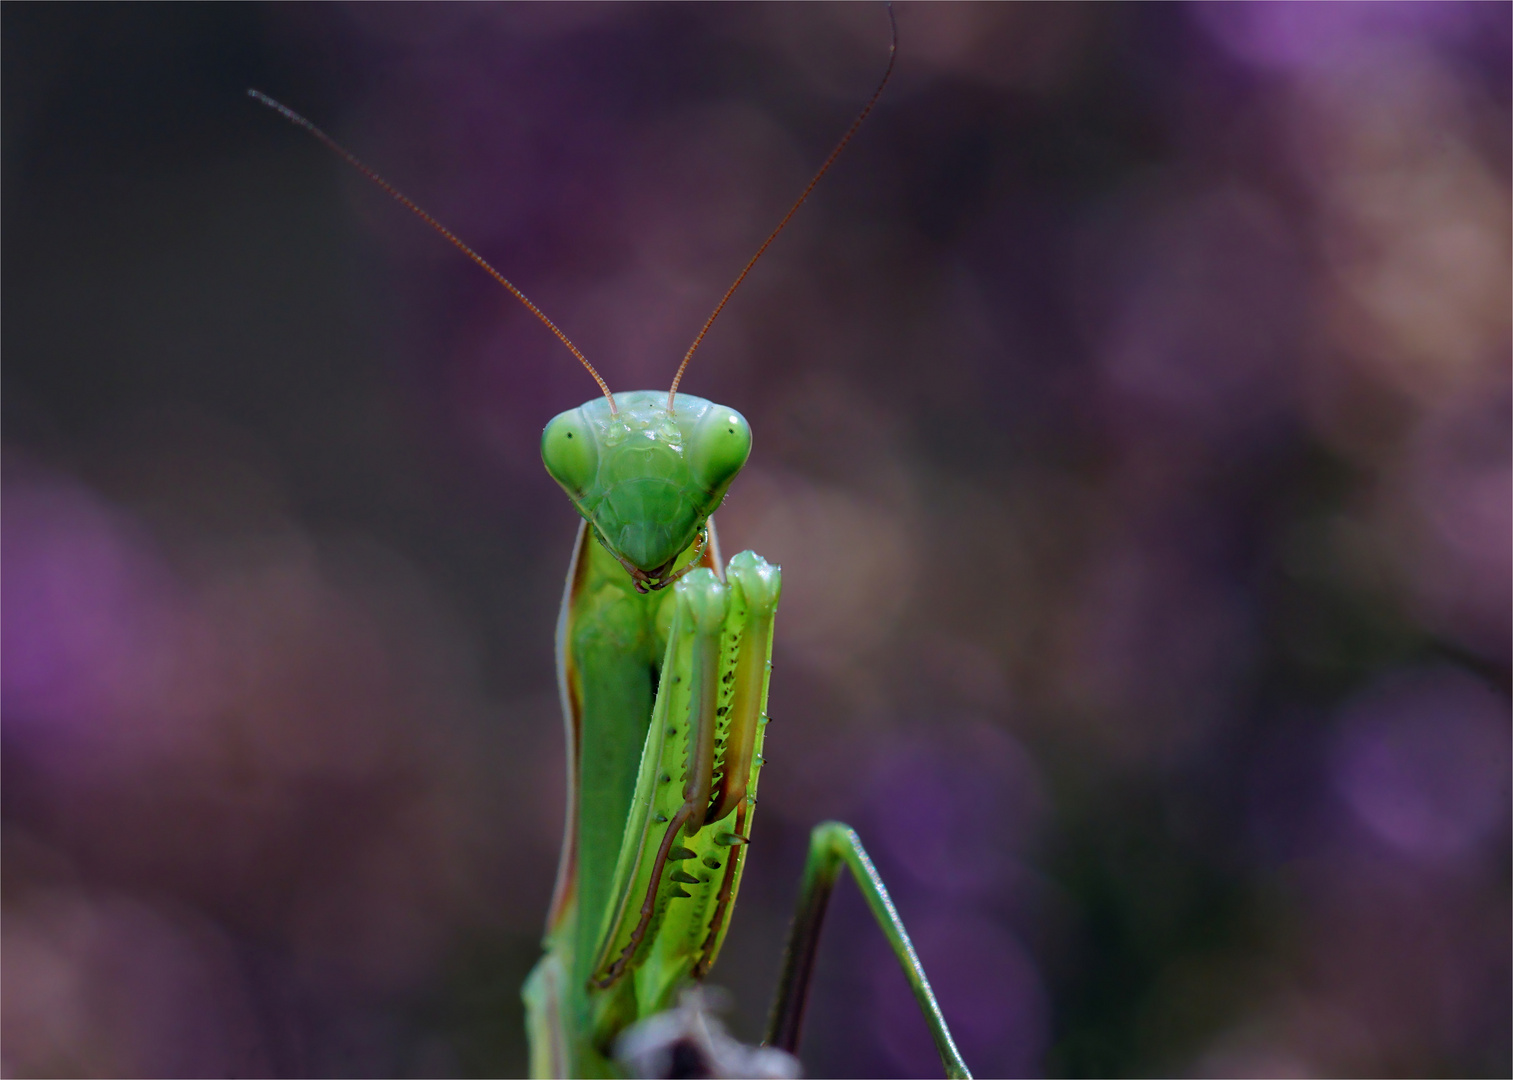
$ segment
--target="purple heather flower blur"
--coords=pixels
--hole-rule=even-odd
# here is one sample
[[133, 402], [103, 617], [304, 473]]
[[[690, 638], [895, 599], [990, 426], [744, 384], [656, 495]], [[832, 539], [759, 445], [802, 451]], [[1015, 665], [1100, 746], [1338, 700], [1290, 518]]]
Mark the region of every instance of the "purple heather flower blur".
[[[891, 887], [967, 1060], [982, 1075], [1507, 1075], [1510, 1065], [1509, 680], [1513, 459], [1510, 385], [1509, 8], [1485, 3], [899, 6], [899, 71], [873, 118], [713, 327], [683, 388], [739, 408], [754, 425], [754, 455], [717, 518], [726, 555], [750, 546], [785, 567], [761, 805], [734, 925], [713, 981], [733, 991], [732, 1034], [757, 1039], [811, 825], [835, 817], [856, 825]], [[0, 1071], [7, 1075], [509, 1075], [526, 1068], [518, 986], [536, 957], [561, 828], [563, 781], [551, 634], [575, 517], [539, 464], [540, 426], [594, 392], [583, 371], [527, 311], [367, 182], [243, 95], [252, 84], [308, 114], [476, 247], [562, 326], [619, 390], [663, 386], [707, 313], [864, 101], [885, 60], [886, 16], [870, 5], [354, 5], [6, 9], [6, 297], [0, 616], [4, 909], [0, 929]], [[830, 910], [801, 1057], [810, 1075], [922, 1075], [938, 1067], [907, 986], [854, 889], [842, 885]]]

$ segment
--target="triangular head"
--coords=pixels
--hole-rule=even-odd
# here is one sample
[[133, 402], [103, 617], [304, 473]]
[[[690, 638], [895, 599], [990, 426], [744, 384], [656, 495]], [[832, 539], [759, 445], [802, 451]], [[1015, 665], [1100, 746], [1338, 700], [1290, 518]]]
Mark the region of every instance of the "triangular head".
[[597, 538], [625, 567], [641, 591], [664, 588], [679, 576], [673, 562], [703, 534], [704, 526], [751, 453], [751, 430], [740, 412], [696, 396], [653, 391], [615, 393], [613, 412], [608, 398], [601, 397], [554, 417], [544, 428], [541, 453], [548, 472], [561, 485], [580, 514], [593, 526]]

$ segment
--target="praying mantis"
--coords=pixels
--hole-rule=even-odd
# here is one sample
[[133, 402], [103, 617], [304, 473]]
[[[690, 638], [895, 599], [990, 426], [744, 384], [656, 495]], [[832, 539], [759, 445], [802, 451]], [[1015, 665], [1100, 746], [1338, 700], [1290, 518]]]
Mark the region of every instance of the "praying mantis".
[[[522, 987], [533, 1076], [620, 1076], [615, 1044], [639, 1022], [668, 1012], [714, 965], [729, 926], [750, 841], [763, 754], [775, 615], [781, 591], [781, 569], [748, 550], [723, 563], [712, 516], [752, 450], [752, 429], [737, 410], [678, 391], [689, 362], [733, 294], [854, 136], [892, 78], [898, 34], [889, 8], [893, 36], [886, 71], [869, 101], [789, 210], [730, 286], [689, 347], [667, 391], [614, 392], [581, 351], [526, 295], [452, 232], [304, 117], [254, 89], [247, 93], [303, 128], [438, 232], [528, 308], [577, 357], [603, 395], [551, 419], [542, 434], [542, 461], [582, 518], [572, 552], [556, 632], [557, 671], [567, 744], [567, 818], [557, 878], [546, 926], [545, 952]], [[840, 870], [849, 868], [910, 983], [949, 1077], [969, 1076], [900, 917], [854, 829], [832, 820], [814, 828], [765, 1043], [796, 1054], [821, 923]]]

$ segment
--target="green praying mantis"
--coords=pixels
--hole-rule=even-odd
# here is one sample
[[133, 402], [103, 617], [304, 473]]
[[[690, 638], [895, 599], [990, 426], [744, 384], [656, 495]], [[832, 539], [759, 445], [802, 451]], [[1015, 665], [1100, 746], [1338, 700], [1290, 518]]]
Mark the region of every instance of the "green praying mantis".
[[[664, 1013], [714, 965], [730, 923], [752, 830], [763, 751], [775, 615], [781, 591], [781, 569], [748, 550], [722, 564], [712, 516], [752, 450], [751, 428], [737, 410], [677, 391], [689, 362], [721, 310], [870, 114], [893, 72], [898, 37], [890, 8], [893, 39], [885, 75], [853, 124], [711, 313], [682, 360], [669, 390], [615, 393], [563, 331], [473, 249], [304, 117], [253, 89], [248, 94], [306, 130], [450, 241], [535, 314], [589, 371], [603, 395], [550, 420], [542, 434], [542, 461], [582, 518], [572, 553], [556, 633], [558, 680], [567, 739], [568, 804], [565, 834], [542, 955], [523, 987], [532, 1074], [539, 1077], [620, 1076], [615, 1043], [639, 1022]], [[898, 913], [854, 830], [828, 821], [814, 828], [765, 1043], [796, 1054], [821, 923], [841, 867], [849, 868], [910, 982], [949, 1077], [969, 1076]]]

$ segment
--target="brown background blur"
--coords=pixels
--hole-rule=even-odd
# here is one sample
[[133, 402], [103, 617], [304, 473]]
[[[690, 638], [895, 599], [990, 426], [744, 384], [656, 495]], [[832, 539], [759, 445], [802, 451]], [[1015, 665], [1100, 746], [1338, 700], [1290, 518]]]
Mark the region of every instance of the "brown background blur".
[[[1508, 5], [902, 5], [898, 73], [872, 119], [713, 329], [683, 388], [743, 410], [755, 429], [754, 457], [718, 518], [727, 553], [751, 546], [786, 568], [762, 808], [734, 930], [712, 981], [731, 989], [736, 1032], [757, 1036], [810, 825], [837, 816], [861, 829], [908, 922], [968, 1061], [982, 1075], [1507, 1075], [1509, 1070], [1509, 9]], [[594, 387], [545, 329], [466, 261], [308, 137], [243, 96], [254, 85], [308, 114], [468, 240], [530, 294], [621, 389], [664, 386], [703, 317], [865, 100], [886, 61], [887, 21], [881, 6], [7, 6], [3, 9], [3, 1068], [6, 1076], [367, 1076], [519, 1073], [525, 1064], [518, 986], [535, 957], [559, 839], [563, 777], [550, 639], [575, 516], [538, 464], [540, 427]], [[803, 1054], [812, 1075], [932, 1075], [938, 1067], [903, 981], [853, 890], [843, 886], [831, 915]]]

